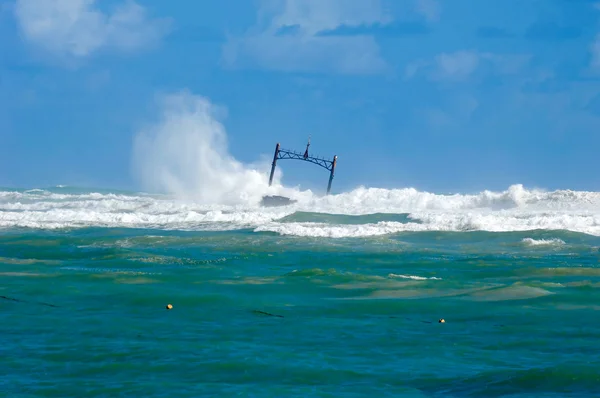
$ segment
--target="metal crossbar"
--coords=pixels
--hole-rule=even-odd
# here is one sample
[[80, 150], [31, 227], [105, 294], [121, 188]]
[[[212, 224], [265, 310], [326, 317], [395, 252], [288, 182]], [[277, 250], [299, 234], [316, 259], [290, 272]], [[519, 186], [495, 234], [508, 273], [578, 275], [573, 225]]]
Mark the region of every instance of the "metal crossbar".
[[310, 156], [305, 156], [299, 152], [290, 150], [280, 149], [277, 156], [278, 159], [293, 159], [306, 161], [320, 166], [324, 168], [329, 171], [331, 171], [333, 167], [333, 161], [327, 160], [323, 158], [316, 157]]
[[333, 156], [333, 160], [327, 160], [320, 157], [310, 156], [308, 152], [310, 145], [310, 138], [305, 151], [304, 154], [299, 152], [280, 148], [280, 144], [277, 143], [273, 159], [269, 182], [269, 187], [272, 183], [274, 173], [276, 166], [277, 160], [290, 159], [305, 161], [311, 163], [312, 163], [324, 168], [330, 172], [330, 176], [327, 190], [327, 194], [330, 193], [332, 181], [334, 177], [335, 168], [337, 163], [337, 156]]

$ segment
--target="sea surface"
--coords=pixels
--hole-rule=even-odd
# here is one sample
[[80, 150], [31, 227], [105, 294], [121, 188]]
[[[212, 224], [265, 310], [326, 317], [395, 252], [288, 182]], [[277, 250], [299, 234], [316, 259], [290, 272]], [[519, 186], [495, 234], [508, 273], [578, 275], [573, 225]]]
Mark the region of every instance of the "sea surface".
[[0, 189], [0, 395], [10, 397], [190, 397], [209, 396], [288, 397], [600, 397], [600, 192], [529, 190], [517, 184], [502, 192], [482, 192], [471, 194], [435, 194], [409, 189], [361, 189], [324, 197], [299, 192], [295, 205], [263, 209], [255, 202], [210, 206], [188, 199], [140, 193], [60, 187], [26, 190]]

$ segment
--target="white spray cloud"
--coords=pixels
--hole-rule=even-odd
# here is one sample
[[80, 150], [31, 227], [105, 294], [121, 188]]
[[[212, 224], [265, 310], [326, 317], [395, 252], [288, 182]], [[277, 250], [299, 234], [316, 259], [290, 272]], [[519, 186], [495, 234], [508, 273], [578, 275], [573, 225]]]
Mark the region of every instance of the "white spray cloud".
[[96, 5], [96, 0], [17, 0], [14, 8], [16, 18], [24, 38], [35, 45], [57, 55], [65, 55], [77, 57], [85, 57], [104, 48], [116, 48], [122, 50], [132, 50], [152, 45], [165, 34], [169, 26], [169, 19], [149, 19], [144, 8], [132, 0], [128, 0], [114, 9], [109, 13], [102, 12]]
[[283, 189], [278, 184], [281, 175], [277, 171], [272, 188], [268, 186], [268, 173], [271, 167], [268, 161], [251, 165], [244, 165], [233, 157], [228, 151], [226, 130], [219, 120], [224, 114], [224, 109], [213, 105], [207, 98], [194, 95], [187, 91], [177, 93], [163, 96], [160, 102], [162, 108], [160, 118], [157, 124], [139, 131], [134, 138], [133, 153], [133, 170], [145, 189], [170, 193], [208, 204], [239, 204], [256, 203], [265, 194], [279, 192]]

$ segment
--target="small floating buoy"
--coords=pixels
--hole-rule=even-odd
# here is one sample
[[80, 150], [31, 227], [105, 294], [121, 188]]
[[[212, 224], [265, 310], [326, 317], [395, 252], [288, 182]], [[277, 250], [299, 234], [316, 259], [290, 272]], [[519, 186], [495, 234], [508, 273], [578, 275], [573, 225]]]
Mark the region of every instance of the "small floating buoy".
[[445, 319], [441, 318], [441, 320], [440, 318], [438, 322], [441, 323], [445, 323]]
[[173, 308], [172, 304], [167, 304], [166, 307], [167, 310], [171, 310]]

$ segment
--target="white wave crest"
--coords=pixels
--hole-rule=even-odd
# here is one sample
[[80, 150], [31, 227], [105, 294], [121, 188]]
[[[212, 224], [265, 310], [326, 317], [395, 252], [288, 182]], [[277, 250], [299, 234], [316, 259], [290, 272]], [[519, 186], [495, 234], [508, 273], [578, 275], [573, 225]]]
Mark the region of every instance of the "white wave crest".
[[380, 212], [399, 213], [408, 213], [418, 211], [456, 211], [482, 209], [493, 211], [520, 209], [539, 212], [548, 211], [577, 211], [588, 210], [596, 213], [600, 207], [600, 192], [586, 192], [566, 190], [560, 190], [548, 192], [536, 189], [528, 190], [520, 184], [511, 185], [506, 191], [499, 192], [485, 191], [475, 194], [438, 194], [419, 191], [413, 188], [395, 189], [367, 188], [361, 187], [346, 193], [328, 196], [324, 198], [312, 198], [311, 204], [318, 206], [318, 211], [337, 213], [337, 209], [342, 209], [343, 214], [364, 214]]
[[435, 277], [425, 277], [409, 275], [395, 274], [392, 273], [388, 275], [391, 278], [412, 279], [410, 280], [441, 280], [441, 278]]
[[600, 214], [564, 214], [559, 212], [551, 213], [546, 212], [541, 214], [521, 212], [517, 214], [510, 212], [472, 212], [465, 212], [411, 213], [409, 218], [415, 221], [406, 223], [394, 222], [382, 222], [359, 225], [331, 225], [319, 223], [283, 223], [271, 222], [256, 228], [256, 231], [268, 231], [286, 235], [338, 238], [360, 237], [384, 235], [402, 232], [449, 231], [461, 232], [476, 231], [504, 232], [542, 230], [568, 230], [600, 236]]
[[528, 246], [561, 246], [566, 244], [563, 240], [557, 238], [549, 239], [543, 239], [523, 238], [522, 243]]
[[[223, 230], [250, 228], [258, 232], [273, 232], [285, 235], [336, 238], [378, 236], [407, 231], [494, 231], [499, 232], [541, 230], [567, 230], [600, 236], [600, 193], [592, 192], [560, 191], [549, 192], [529, 191], [518, 185], [500, 193], [483, 192], [478, 195], [440, 195], [408, 189], [385, 190], [360, 188], [343, 194], [320, 197], [305, 192], [298, 196], [298, 202], [289, 206], [274, 208], [263, 208], [250, 199], [247, 203], [231, 204], [209, 204], [191, 199], [181, 199], [166, 195], [93, 193], [72, 194], [40, 190], [18, 191], [0, 191], [0, 227], [58, 228], [95, 226], [195, 230]], [[387, 221], [359, 224], [337, 224], [318, 222], [284, 222], [279, 220], [297, 211], [346, 215], [381, 213], [409, 213], [407, 222]], [[524, 199], [508, 208], [500, 208], [499, 203], [508, 203], [503, 199], [489, 199], [513, 197], [515, 192], [521, 192], [518, 196]], [[541, 243], [532, 239], [523, 244], [557, 244], [561, 242]]]

